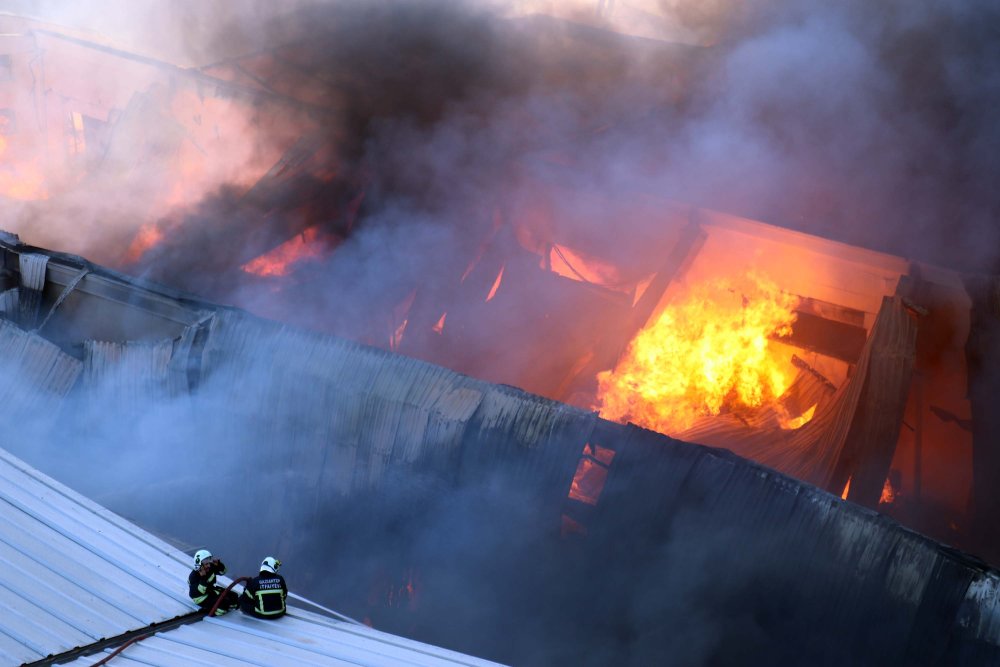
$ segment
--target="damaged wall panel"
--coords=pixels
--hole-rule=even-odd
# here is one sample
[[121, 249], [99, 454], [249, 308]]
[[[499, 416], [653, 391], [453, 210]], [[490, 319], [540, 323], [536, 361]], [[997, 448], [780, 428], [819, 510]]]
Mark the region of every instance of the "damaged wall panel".
[[[682, 650], [698, 656], [698, 664], [732, 663], [748, 644], [755, 646], [755, 660], [769, 662], [789, 660], [797, 664], [949, 664], [960, 643], [989, 644], [990, 629], [973, 627], [962, 600], [970, 581], [984, 576], [995, 586], [997, 573], [986, 574], [982, 563], [960, 555], [867, 510], [721, 451], [691, 446], [657, 434], [635, 430], [623, 434], [600, 507], [591, 524], [590, 539], [580, 547], [605, 556], [630, 557], [630, 573], [608, 583], [598, 596], [613, 598], [620, 588], [632, 588], [607, 617], [610, 625], [633, 628], [642, 636], [631, 657], [635, 664], [654, 659], [667, 640], [690, 624], [691, 645]], [[668, 581], [685, 593], [681, 600], [651, 597], [642, 590], [648, 580]], [[742, 617], [753, 617], [759, 634], [783, 638], [773, 644], [754, 634], [742, 636]], [[988, 617], [1000, 596], [996, 590], [980, 596], [978, 609]], [[738, 558], [724, 552], [727, 544], [740, 544]], [[645, 595], [651, 601], [644, 607], [635, 603]], [[712, 644], [697, 645], [706, 634]]]
[[55, 412], [62, 397], [66, 395], [75, 384], [82, 369], [81, 362], [63, 353], [59, 348], [43, 338], [25, 331], [6, 321], [0, 320], [0, 362], [4, 371], [0, 374], [0, 408], [3, 412], [5, 421], [19, 422], [27, 414]]

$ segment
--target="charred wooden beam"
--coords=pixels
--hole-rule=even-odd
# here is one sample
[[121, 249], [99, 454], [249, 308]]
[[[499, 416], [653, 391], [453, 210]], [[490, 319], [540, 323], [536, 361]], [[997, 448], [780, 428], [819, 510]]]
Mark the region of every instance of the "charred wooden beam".
[[594, 347], [593, 357], [575, 376], [566, 380], [562, 385], [565, 389], [556, 397], [564, 399], [583, 384], [592, 380], [599, 372], [613, 367], [632, 339], [651, 317], [670, 284], [688, 267], [705, 242], [707, 235], [693, 215], [690, 221], [682, 230], [680, 236], [645, 291], [636, 302], [624, 324], [609, 330]]
[[839, 492], [850, 479], [849, 500], [872, 507], [877, 506], [895, 450], [909, 391], [915, 356], [917, 324], [899, 296], [884, 298], [872, 332], [871, 348], [857, 409], [852, 416], [848, 433], [831, 481], [830, 490]]
[[867, 337], [866, 330], [862, 327], [824, 318], [798, 309], [791, 335], [779, 339], [783, 342], [850, 363], [856, 363], [862, 353]]
[[851, 308], [806, 296], [800, 296], [796, 311], [800, 313], [806, 313], [826, 320], [830, 320], [857, 328], [865, 329], [865, 311]]
[[691, 262], [708, 237], [695, 218], [692, 218], [688, 225], [684, 227], [677, 242], [668, 255], [645, 291], [633, 307], [629, 325], [629, 330], [625, 336], [625, 345], [630, 340], [635, 332], [642, 328], [652, 315], [670, 284]]

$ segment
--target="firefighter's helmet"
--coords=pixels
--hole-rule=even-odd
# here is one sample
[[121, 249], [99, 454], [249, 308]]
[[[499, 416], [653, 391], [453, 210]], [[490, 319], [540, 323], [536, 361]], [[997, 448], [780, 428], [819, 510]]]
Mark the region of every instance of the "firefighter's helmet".
[[275, 558], [270, 556], [265, 558], [262, 562], [260, 567], [260, 571], [265, 572], [276, 573], [279, 568], [280, 568], [281, 562]]
[[202, 562], [212, 558], [211, 552], [205, 549], [199, 549], [194, 555], [194, 566], [196, 570], [201, 567]]

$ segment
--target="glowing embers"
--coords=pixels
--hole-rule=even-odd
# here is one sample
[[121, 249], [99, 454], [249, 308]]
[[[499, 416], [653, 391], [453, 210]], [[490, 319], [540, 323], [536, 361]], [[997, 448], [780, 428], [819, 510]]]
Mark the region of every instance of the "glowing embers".
[[889, 477], [886, 477], [879, 501], [879, 505], [892, 504], [896, 499], [898, 494]]
[[[379, 609], [399, 609], [414, 610], [417, 606], [421, 585], [419, 572], [413, 566], [406, 566], [398, 570], [381, 568], [376, 571], [369, 590], [367, 603], [371, 611], [378, 615]], [[371, 625], [371, 616], [366, 616], [366, 625]]]
[[615, 451], [588, 442], [584, 447], [568, 492], [560, 529], [560, 536], [564, 538], [574, 535], [587, 536], [587, 518], [592, 508], [597, 505], [606, 482], [609, 470], [615, 455]]
[[[890, 477], [886, 477], [878, 504], [881, 505], [888, 505], [893, 503], [897, 498], [899, 494]], [[850, 492], [852, 477], [849, 477], [841, 494], [842, 499], [848, 499]]]
[[331, 243], [335, 238], [322, 232], [318, 226], [312, 226], [268, 252], [248, 262], [241, 267], [244, 272], [264, 277], [279, 277], [288, 275], [294, 265], [305, 260], [321, 260], [326, 258], [332, 249], [336, 246], [335, 242]]
[[[614, 371], [599, 372], [597, 406], [604, 418], [622, 422], [628, 421], [667, 434], [683, 431], [703, 417], [757, 408], [778, 402], [798, 373], [787, 348], [772, 344], [772, 338], [790, 336], [799, 298], [781, 291], [766, 277], [752, 273], [739, 278], [719, 279], [691, 288], [665, 308], [661, 314], [632, 340]], [[794, 428], [812, 417], [812, 410], [790, 416], [787, 428]]]
[[416, 298], [417, 290], [413, 289], [408, 293], [406, 297], [393, 308], [392, 314], [393, 328], [389, 338], [389, 349], [392, 351], [399, 351], [409, 322], [409, 312]]
[[819, 404], [815, 404], [797, 416], [792, 416], [785, 414], [779, 415], [778, 420], [781, 428], [785, 430], [795, 430], [802, 427], [812, 419]]
[[597, 504], [607, 478], [608, 469], [614, 457], [614, 451], [609, 449], [587, 443], [585, 446], [572, 482], [568, 496], [570, 498], [591, 505]]

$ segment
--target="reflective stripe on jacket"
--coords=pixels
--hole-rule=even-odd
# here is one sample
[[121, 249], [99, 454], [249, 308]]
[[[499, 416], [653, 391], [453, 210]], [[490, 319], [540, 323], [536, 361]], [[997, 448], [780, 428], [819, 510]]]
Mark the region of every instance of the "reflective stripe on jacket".
[[258, 617], [275, 617], [286, 613], [286, 606], [287, 586], [282, 576], [264, 571], [260, 575], [249, 580], [245, 585], [241, 605], [244, 611]]

